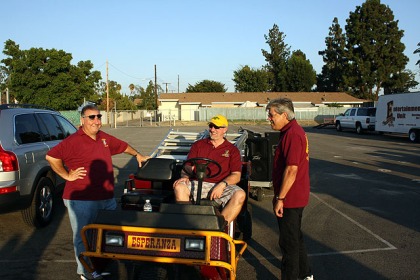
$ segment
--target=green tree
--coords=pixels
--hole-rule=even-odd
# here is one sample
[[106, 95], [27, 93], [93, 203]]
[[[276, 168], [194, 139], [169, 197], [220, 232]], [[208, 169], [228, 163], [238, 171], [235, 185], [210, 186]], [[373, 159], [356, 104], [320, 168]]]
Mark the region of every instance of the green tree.
[[[108, 81], [109, 89], [108, 93], [109, 103], [109, 109], [112, 110], [116, 109], [119, 110], [136, 110], [137, 108], [129, 97], [122, 94], [121, 93], [122, 86], [118, 82], [112, 81]], [[107, 85], [105, 82], [101, 82], [101, 86], [99, 90], [99, 94], [97, 96], [99, 97], [98, 101], [99, 107], [102, 111], [107, 109]], [[94, 98], [90, 98], [90, 100], [94, 100]]]
[[246, 65], [233, 72], [234, 76], [233, 80], [235, 83], [235, 91], [240, 92], [264, 92], [270, 90], [269, 79], [269, 73], [264, 69], [253, 69]]
[[[412, 53], [416, 54], [419, 53], [420, 55], [420, 41], [417, 45], [419, 48], [418, 48]], [[419, 59], [416, 63], [417, 66], [418, 64], [420, 68], [420, 61]]]
[[225, 84], [224, 84], [220, 82], [209, 80], [205, 80], [198, 82], [193, 86], [189, 84], [186, 90], [186, 93], [197, 92], [226, 92], [228, 88], [225, 88]]
[[388, 81], [383, 84], [384, 90], [384, 94], [405, 93], [409, 92], [410, 89], [415, 87], [419, 84], [415, 79], [415, 75], [412, 71], [408, 70], [405, 70], [393, 75]]
[[138, 109], [137, 107], [130, 98], [129, 96], [121, 95], [120, 98], [115, 100], [117, 110], [131, 110], [133, 111]]
[[8, 76], [7, 85], [9, 91], [18, 102], [23, 103], [31, 103], [51, 107], [58, 110], [70, 110], [75, 109], [88, 97], [95, 94], [95, 87], [101, 78], [100, 71], [92, 71], [94, 65], [89, 61], [82, 61], [78, 62], [77, 66], [71, 64], [72, 55], [61, 50], [52, 49], [32, 48], [28, 50], [20, 50], [19, 46], [11, 40], [7, 40], [3, 52], [7, 57], [1, 61], [5, 66], [1, 66]]
[[130, 90], [130, 99], [134, 101], [136, 99], [142, 98], [141, 97], [141, 96], [145, 91], [145, 89], [139, 85], [136, 85], [132, 84], [129, 86]]
[[156, 105], [155, 90], [154, 83], [151, 81], [149, 81], [149, 83], [145, 90], [141, 91], [140, 96], [140, 97], [142, 100], [142, 102], [140, 106], [138, 106], [142, 109], [149, 110], [155, 110], [157, 109]]
[[346, 65], [345, 50], [345, 43], [346, 39], [342, 29], [339, 23], [337, 18], [335, 17], [332, 25], [329, 29], [329, 33], [325, 40], [326, 49], [317, 53], [322, 56], [324, 64], [322, 68], [322, 72], [317, 77], [317, 91], [328, 92], [345, 91], [343, 77]]
[[344, 78], [345, 82], [351, 89], [354, 95], [363, 98], [373, 100], [377, 100], [379, 92], [385, 83], [390, 80], [393, 76], [403, 71], [409, 59], [403, 53], [405, 47], [401, 40], [405, 31], [398, 29], [398, 21], [394, 21], [394, 16], [392, 11], [388, 6], [381, 4], [380, 0], [367, 0], [361, 6], [357, 6], [355, 11], [350, 13], [346, 27], [347, 42], [346, 46], [349, 65], [348, 71]]
[[282, 32], [280, 32], [279, 28], [275, 23], [272, 29], [269, 30], [269, 34], [264, 36], [265, 39], [270, 48], [271, 51], [261, 50], [266, 62], [267, 62], [266, 68], [272, 75], [271, 87], [271, 91], [277, 92], [288, 91], [286, 77], [286, 66], [290, 53], [290, 47], [284, 42], [286, 35]]
[[312, 88], [316, 83], [316, 73], [313, 67], [308, 59], [306, 59], [306, 55], [300, 50], [297, 50], [292, 53], [287, 62], [286, 72], [287, 84], [288, 91], [297, 92], [307, 92], [312, 90]]

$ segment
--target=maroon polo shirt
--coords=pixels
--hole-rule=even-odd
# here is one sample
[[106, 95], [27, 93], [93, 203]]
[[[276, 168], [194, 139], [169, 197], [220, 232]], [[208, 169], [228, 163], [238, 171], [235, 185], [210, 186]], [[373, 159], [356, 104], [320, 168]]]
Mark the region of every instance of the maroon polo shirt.
[[63, 195], [63, 199], [76, 200], [100, 200], [109, 199], [114, 197], [114, 178], [112, 160], [111, 156], [125, 151], [128, 145], [127, 143], [99, 130], [95, 141], [91, 138], [80, 128], [77, 132], [71, 135], [50, 150], [47, 154], [52, 157], [63, 160], [64, 163], [68, 170], [83, 167], [87, 170], [87, 174], [84, 178], [73, 181], [67, 181], [65, 187]]
[[284, 208], [299, 208], [304, 207], [308, 204], [310, 188], [309, 169], [309, 148], [306, 134], [302, 127], [298, 124], [296, 120], [291, 120], [281, 131], [279, 142], [275, 151], [272, 174], [274, 193], [275, 195], [279, 195], [285, 168], [292, 165], [298, 166], [298, 172], [294, 183], [286, 196], [284, 203]]
[[[222, 169], [221, 173], [217, 176], [213, 178], [208, 178], [204, 180], [207, 182], [216, 183], [222, 181], [229, 175], [233, 172], [241, 172], [242, 168], [242, 165], [240, 153], [237, 147], [225, 139], [223, 143], [216, 148], [214, 147], [209, 138], [198, 140], [192, 145], [187, 158], [205, 157], [206, 158], [212, 159], [219, 163]], [[210, 173], [215, 174], [217, 171], [217, 167], [213, 164], [209, 164]]]

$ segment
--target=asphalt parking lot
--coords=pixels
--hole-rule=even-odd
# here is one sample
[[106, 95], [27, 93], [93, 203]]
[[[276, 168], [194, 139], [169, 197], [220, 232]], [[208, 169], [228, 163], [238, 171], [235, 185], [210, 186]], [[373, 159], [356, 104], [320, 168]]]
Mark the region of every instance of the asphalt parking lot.
[[[420, 206], [420, 144], [410, 143], [406, 138], [368, 133], [360, 136], [352, 132], [337, 132], [332, 128], [317, 129], [305, 127], [310, 142], [311, 172], [311, 190], [310, 203], [304, 213], [303, 226], [315, 279], [416, 279], [420, 277]], [[0, 279], [78, 279], [71, 243], [71, 231], [64, 205], [59, 205], [55, 221], [47, 228], [35, 230], [26, 227], [20, 219], [20, 213], [0, 214]], [[271, 210], [271, 190], [266, 188], [264, 201], [251, 200], [253, 221], [253, 237], [238, 265], [238, 279], [280, 279], [280, 263], [281, 255], [277, 245], [277, 225]], [[156, 127], [140, 128], [122, 127], [117, 129], [103, 128], [108, 132], [122, 138], [146, 154], [150, 153], [164, 137], [170, 127]], [[129, 174], [136, 170], [134, 159], [126, 155], [118, 155], [113, 158], [117, 183], [116, 196], [121, 195], [123, 183]], [[269, 126], [243, 126], [257, 132], [270, 131]], [[173, 128], [182, 131], [202, 131], [205, 127], [186, 127]], [[121, 279], [115, 274], [108, 279]], [[231, 126], [230, 130], [236, 130], [239, 126]]]

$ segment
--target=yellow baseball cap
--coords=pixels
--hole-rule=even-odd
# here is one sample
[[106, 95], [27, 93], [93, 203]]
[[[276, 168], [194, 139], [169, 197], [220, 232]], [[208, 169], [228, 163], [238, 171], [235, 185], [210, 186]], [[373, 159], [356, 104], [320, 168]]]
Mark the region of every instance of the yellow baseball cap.
[[209, 124], [211, 123], [219, 127], [228, 127], [228, 122], [226, 118], [222, 115], [217, 115], [212, 118], [211, 119], [209, 123]]

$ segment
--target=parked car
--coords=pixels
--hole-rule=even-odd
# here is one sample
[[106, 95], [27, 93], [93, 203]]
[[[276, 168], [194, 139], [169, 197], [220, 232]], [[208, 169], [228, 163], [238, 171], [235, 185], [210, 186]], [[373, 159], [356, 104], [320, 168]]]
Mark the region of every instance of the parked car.
[[360, 134], [367, 130], [371, 131], [375, 131], [375, 122], [376, 108], [372, 107], [358, 107], [356, 108], [350, 108], [343, 113], [345, 114], [341, 114], [335, 118], [335, 126], [337, 131], [342, 131], [342, 129], [353, 129], [359, 134]]
[[58, 112], [51, 109], [33, 105], [5, 104], [0, 106], [0, 212], [2, 213], [20, 210], [24, 221], [30, 226], [43, 227], [50, 223], [54, 214], [56, 194], [64, 185], [64, 180], [53, 172], [45, 158], [47, 152], [65, 138], [77, 130], [74, 125]]

